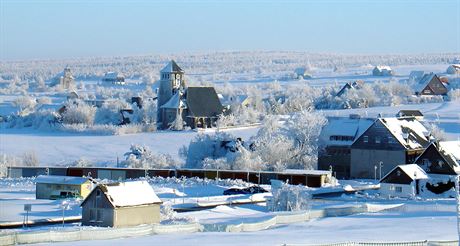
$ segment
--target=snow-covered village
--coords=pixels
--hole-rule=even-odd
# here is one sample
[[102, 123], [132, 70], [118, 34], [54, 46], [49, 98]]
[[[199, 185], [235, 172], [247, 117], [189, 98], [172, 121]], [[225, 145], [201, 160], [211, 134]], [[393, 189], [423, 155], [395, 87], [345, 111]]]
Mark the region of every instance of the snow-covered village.
[[358, 246], [460, 245], [460, 1], [364, 1], [358, 0], [336, 1], [179, 1], [52, 1], [0, 0], [0, 193], [0, 245], [36, 244], [41, 245], [197, 245]]

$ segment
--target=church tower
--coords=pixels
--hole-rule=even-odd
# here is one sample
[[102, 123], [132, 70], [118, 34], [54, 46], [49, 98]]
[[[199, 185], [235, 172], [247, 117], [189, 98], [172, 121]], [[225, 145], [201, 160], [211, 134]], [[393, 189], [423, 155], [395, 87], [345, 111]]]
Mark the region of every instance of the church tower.
[[185, 89], [184, 71], [180, 68], [174, 60], [171, 60], [160, 72], [160, 77], [157, 104], [158, 109], [157, 110], [157, 122], [163, 122], [163, 116], [164, 116], [162, 107], [166, 103], [176, 94]]

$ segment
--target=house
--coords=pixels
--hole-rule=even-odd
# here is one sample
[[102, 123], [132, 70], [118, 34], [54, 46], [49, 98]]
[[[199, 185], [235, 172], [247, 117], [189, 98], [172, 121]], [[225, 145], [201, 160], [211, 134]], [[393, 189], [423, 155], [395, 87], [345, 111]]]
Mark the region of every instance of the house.
[[309, 69], [308, 69], [305, 67], [299, 67], [294, 70], [295, 77], [298, 79], [311, 79], [312, 77], [313, 76], [309, 73]]
[[442, 82], [440, 78], [435, 74], [433, 73], [429, 73], [431, 74], [425, 74], [420, 81], [416, 84], [415, 89], [415, 95], [427, 96], [440, 95], [447, 95], [448, 90], [447, 85], [447, 83]]
[[120, 85], [124, 85], [125, 84], [125, 80], [124, 76], [121, 75], [116, 72], [107, 72], [102, 79], [103, 82], [108, 82], [114, 84]]
[[400, 110], [396, 115], [396, 117], [402, 118], [407, 117], [411, 117], [416, 119], [417, 120], [422, 121], [424, 119], [424, 115], [418, 110]]
[[324, 126], [319, 137], [319, 143], [320, 149], [318, 155], [318, 170], [332, 170], [335, 174], [337, 178], [344, 179], [350, 178], [351, 154], [351, 146], [356, 139], [363, 133], [374, 123], [375, 119], [367, 118], [362, 118], [358, 115], [351, 115], [348, 117], [328, 117], [328, 124]]
[[155, 193], [150, 185], [145, 181], [130, 182], [106, 184], [100, 184], [96, 187], [92, 191], [81, 204], [82, 210], [82, 225], [89, 226], [119, 227], [134, 226], [142, 224], [160, 223], [160, 205], [162, 202]]
[[393, 71], [392, 70], [389, 66], [376, 66], [372, 71], [372, 75], [375, 76], [390, 76], [394, 75]]
[[421, 154], [433, 139], [428, 130], [419, 121], [412, 117], [398, 118], [378, 118], [351, 146], [351, 165], [350, 176], [353, 178], [374, 178], [375, 174], [375, 169], [379, 170], [378, 176], [380, 177], [392, 170], [393, 168], [402, 163], [414, 163], [415, 159]]
[[214, 126], [220, 114], [222, 114], [224, 109], [219, 99], [214, 87], [187, 87], [184, 78], [184, 72], [173, 59], [168, 65], [160, 71], [160, 82], [158, 96], [158, 114], [157, 121], [160, 128], [166, 129], [171, 126], [179, 115], [186, 125], [192, 128], [206, 128]]
[[35, 179], [36, 185], [36, 199], [56, 199], [70, 197], [78, 197], [85, 198], [91, 191], [95, 183], [91, 178], [87, 177], [76, 177], [64, 176], [44, 175], [40, 175]]
[[416, 159], [414, 163], [419, 165], [426, 172], [430, 174], [436, 174], [455, 175], [460, 174], [460, 141], [441, 141], [431, 143], [421, 155]]
[[423, 71], [411, 71], [410, 75], [409, 76], [409, 80], [412, 81], [419, 81], [425, 74], [425, 72]]
[[406, 165], [399, 165], [395, 167], [380, 180], [380, 195], [384, 197], [392, 197], [411, 198], [415, 196], [420, 194], [421, 190], [421, 186], [420, 181], [429, 179], [429, 178], [425, 171], [416, 164], [408, 164]]
[[223, 106], [226, 107], [232, 111], [236, 110], [238, 108], [245, 107], [249, 107], [253, 102], [252, 98], [247, 95], [234, 95], [224, 96], [220, 94], [218, 94], [219, 99], [222, 103]]
[[460, 64], [453, 64], [451, 65], [447, 68], [446, 73], [451, 74], [460, 74]]
[[348, 91], [354, 89], [361, 89], [364, 84], [364, 81], [360, 80], [356, 80], [358, 81], [348, 82], [339, 90], [339, 92], [335, 95], [338, 97], [342, 96], [344, 94]]

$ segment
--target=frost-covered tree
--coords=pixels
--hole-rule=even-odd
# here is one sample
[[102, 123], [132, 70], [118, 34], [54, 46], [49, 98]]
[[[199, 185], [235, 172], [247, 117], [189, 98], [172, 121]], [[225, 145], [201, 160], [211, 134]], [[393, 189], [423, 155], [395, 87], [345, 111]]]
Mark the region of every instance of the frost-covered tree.
[[14, 106], [19, 108], [20, 115], [21, 114], [28, 112], [33, 111], [35, 107], [37, 104], [37, 100], [33, 97], [26, 95], [27, 96], [22, 96], [15, 99], [12, 102]]
[[81, 101], [80, 101], [76, 103], [70, 103], [66, 104], [66, 109], [64, 113], [62, 115], [62, 122], [65, 124], [76, 124], [93, 125], [96, 112], [96, 108]]
[[142, 168], [146, 169], [155, 168], [174, 168], [179, 167], [179, 163], [174, 160], [169, 154], [153, 153], [147, 146], [143, 146], [134, 144], [130, 146], [130, 151], [124, 154], [126, 156], [126, 160], [122, 162], [122, 165], [132, 168]]

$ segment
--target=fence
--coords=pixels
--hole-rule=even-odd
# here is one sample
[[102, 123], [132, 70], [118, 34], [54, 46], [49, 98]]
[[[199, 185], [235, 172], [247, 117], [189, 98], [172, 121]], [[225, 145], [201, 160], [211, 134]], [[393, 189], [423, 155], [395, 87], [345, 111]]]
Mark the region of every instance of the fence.
[[281, 246], [456, 246], [460, 245], [458, 240], [456, 241], [424, 241], [402, 242], [346, 242], [342, 243], [324, 244], [284, 244]]
[[[124, 228], [111, 228], [81, 227], [77, 230], [49, 231], [43, 232], [39, 231], [35, 232], [17, 232], [9, 234], [0, 234], [0, 246], [7, 245], [34, 243], [43, 243], [88, 240], [99, 240], [152, 235], [155, 234], [180, 233], [207, 232], [253, 232], [267, 229], [278, 224], [286, 224], [304, 222], [316, 218], [343, 216], [366, 212], [379, 212], [385, 210], [405, 209], [403, 204], [381, 205], [363, 204], [345, 207], [333, 207], [321, 209], [316, 209], [304, 212], [292, 212], [280, 213], [259, 221], [234, 224], [201, 224], [197, 223], [174, 225], [164, 225], [158, 224]], [[330, 244], [283, 244], [286, 246], [303, 246], [312, 245], [335, 246], [414, 246], [422, 245], [437, 246], [435, 245], [443, 246], [458, 245], [458, 241], [446, 241], [442, 242], [428, 241], [418, 241], [416, 242], [398, 242], [394, 243], [366, 242], [349, 242]]]

